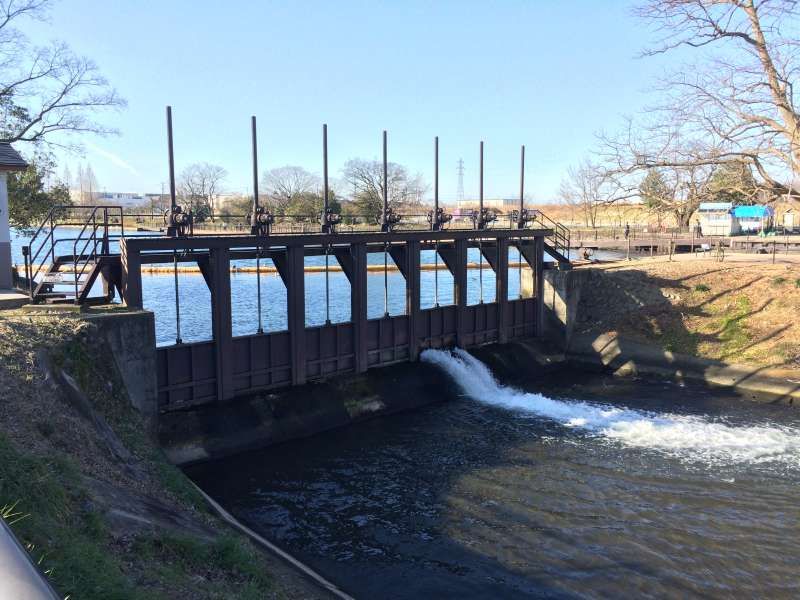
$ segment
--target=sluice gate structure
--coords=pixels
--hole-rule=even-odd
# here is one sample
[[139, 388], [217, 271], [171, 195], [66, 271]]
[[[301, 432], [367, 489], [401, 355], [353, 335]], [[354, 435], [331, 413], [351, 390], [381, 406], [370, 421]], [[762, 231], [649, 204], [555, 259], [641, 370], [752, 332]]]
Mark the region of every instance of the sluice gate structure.
[[[125, 238], [121, 243], [121, 295], [127, 307], [142, 308], [141, 266], [149, 263], [196, 262], [211, 292], [212, 340], [163, 346], [157, 349], [159, 404], [163, 411], [229, 398], [348, 372], [360, 373], [369, 368], [416, 359], [421, 350], [456, 345], [463, 347], [540, 335], [544, 316], [542, 290], [544, 241], [550, 230], [536, 229], [515, 230], [494, 229], [479, 232], [467, 230], [444, 231], [271, 236], [256, 243], [252, 236], [204, 236], [189, 238]], [[231, 321], [230, 260], [271, 258], [287, 290], [288, 330], [233, 337]], [[305, 321], [306, 308], [304, 262], [306, 256], [324, 255], [327, 250], [340, 264], [351, 286], [351, 321], [307, 327]], [[406, 280], [406, 314], [367, 319], [367, 254], [387, 251]], [[454, 305], [420, 309], [420, 252], [436, 247], [454, 280]], [[467, 305], [467, 249], [477, 247], [495, 273], [495, 302]], [[532, 297], [508, 300], [508, 248], [517, 247], [534, 275], [534, 292]]]
[[[292, 232], [281, 229], [280, 220], [298, 222], [299, 215], [277, 215], [259, 201], [256, 126], [252, 117], [253, 201], [251, 213], [246, 216], [249, 233], [195, 232], [194, 216], [176, 203], [171, 109], [166, 109], [171, 203], [161, 232], [136, 233], [126, 219], [137, 218], [114, 206], [54, 208], [25, 249], [25, 273], [32, 301], [41, 303], [111, 301], [116, 295], [130, 309], [144, 309], [142, 271], [147, 264], [170, 264], [174, 268], [176, 332], [175, 344], [156, 347], [158, 410], [168, 412], [232, 399], [348, 373], [362, 373], [371, 368], [416, 360], [422, 350], [456, 345], [463, 347], [541, 336], [543, 328], [545, 252], [552, 256], [560, 268], [569, 268], [569, 230], [524, 206], [524, 146], [521, 153], [519, 206], [502, 225], [498, 215], [483, 207], [483, 142], [480, 146], [480, 192], [478, 209], [460, 222], [439, 206], [438, 137], [435, 142], [434, 206], [424, 217], [397, 214], [389, 202], [387, 136], [383, 133], [382, 211], [353, 226], [331, 210], [329, 202], [327, 147], [327, 127], [323, 125], [323, 205], [320, 214], [302, 218], [317, 227], [316, 232]], [[313, 326], [306, 325], [305, 260], [315, 256], [325, 256], [326, 298], [329, 259], [337, 261], [350, 286], [350, 320]], [[186, 342], [181, 339], [178, 264], [196, 263], [211, 294], [211, 340]], [[405, 313], [392, 315], [387, 308], [381, 318], [367, 318], [368, 256], [375, 252], [391, 258], [405, 281]], [[234, 335], [232, 325], [231, 264], [243, 260], [255, 261], [257, 268], [258, 329], [250, 335]], [[432, 251], [453, 278], [453, 304], [421, 308], [421, 254]], [[276, 299], [262, 295], [260, 265], [270, 260], [286, 289], [287, 327], [279, 331], [264, 331], [260, 306]], [[518, 250], [520, 283], [523, 263], [528, 281], [527, 294], [509, 298], [509, 249]], [[469, 250], [480, 260], [481, 298], [477, 305], [467, 303]], [[58, 238], [57, 231], [67, 214], [81, 214], [76, 237]], [[483, 302], [483, 261], [494, 273], [494, 302]], [[103, 297], [90, 298], [92, 284], [99, 279], [103, 282]], [[71, 254], [57, 251], [61, 242], [71, 245]], [[384, 276], [384, 299], [389, 298]]]

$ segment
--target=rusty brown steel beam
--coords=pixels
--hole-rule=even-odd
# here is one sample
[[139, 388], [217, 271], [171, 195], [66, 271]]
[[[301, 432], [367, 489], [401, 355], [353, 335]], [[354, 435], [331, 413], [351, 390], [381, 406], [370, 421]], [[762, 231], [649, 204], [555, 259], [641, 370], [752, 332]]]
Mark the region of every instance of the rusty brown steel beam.
[[[356, 243], [376, 244], [395, 243], [414, 241], [451, 241], [483, 238], [487, 240], [509, 238], [538, 238], [552, 235], [552, 229], [499, 229], [471, 230], [451, 230], [433, 231], [427, 230], [411, 231], [354, 233], [308, 234], [273, 235], [261, 244], [262, 248], [310, 246], [345, 245]], [[120, 240], [120, 245], [141, 252], [156, 250], [194, 250], [218, 248], [255, 248], [256, 242], [254, 236], [224, 235], [197, 235], [190, 237], [177, 238], [167, 237], [128, 237]]]
[[419, 349], [418, 323], [420, 310], [420, 243], [416, 241], [409, 241], [406, 247], [405, 256], [406, 302], [406, 312], [408, 316], [408, 334], [409, 360], [414, 361], [418, 359]]
[[141, 257], [139, 251], [135, 249], [130, 249], [125, 245], [121, 243], [120, 248], [121, 278], [120, 276], [120, 292], [125, 305], [132, 308], [142, 308], [143, 304], [142, 295], [141, 268]]
[[351, 251], [353, 263], [353, 274], [351, 278], [351, 319], [354, 329], [355, 372], [360, 373], [366, 371], [368, 367], [367, 344], [367, 255], [365, 244], [353, 244]]
[[285, 281], [287, 289], [287, 307], [288, 327], [290, 335], [292, 385], [300, 385], [306, 382], [306, 362], [305, 357], [306, 337], [305, 314], [304, 267], [304, 255], [302, 247], [289, 247], [287, 251], [287, 276]]
[[216, 345], [215, 354], [216, 367], [217, 399], [221, 401], [230, 400], [234, 395], [233, 380], [233, 366], [232, 362], [233, 352], [230, 275], [230, 261], [229, 252], [225, 247], [211, 250], [209, 258], [212, 325], [213, 339]]
[[496, 293], [495, 302], [497, 306], [498, 332], [498, 343], [506, 343], [508, 339], [506, 325], [506, 312], [508, 309], [508, 255], [509, 239], [499, 239], [496, 251], [496, 262], [494, 267], [496, 274], [495, 280], [496, 284]]
[[541, 336], [544, 332], [544, 295], [543, 291], [544, 283], [544, 268], [543, 264], [544, 252], [544, 238], [537, 238], [535, 242], [535, 272], [536, 316], [535, 321], [536, 325], [535, 336]]

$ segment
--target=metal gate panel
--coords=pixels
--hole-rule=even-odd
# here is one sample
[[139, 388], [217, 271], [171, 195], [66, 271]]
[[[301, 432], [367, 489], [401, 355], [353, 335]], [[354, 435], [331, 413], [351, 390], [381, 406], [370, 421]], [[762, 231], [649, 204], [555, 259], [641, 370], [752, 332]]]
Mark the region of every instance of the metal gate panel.
[[457, 307], [452, 305], [422, 310], [417, 321], [417, 334], [420, 348], [439, 348], [452, 346], [456, 343]]
[[353, 371], [355, 367], [354, 340], [353, 341], [354, 331], [353, 324], [348, 322], [320, 326], [306, 329], [305, 333], [306, 351], [306, 374], [308, 378], [321, 378], [329, 375]]
[[405, 314], [400, 316], [386, 317], [367, 321], [367, 364], [370, 366], [385, 365], [408, 360], [409, 356], [408, 337], [408, 318]]
[[509, 301], [506, 316], [506, 322], [509, 339], [515, 339], [534, 336], [536, 333], [536, 324], [535, 320], [536, 306], [536, 298], [528, 298]]
[[212, 340], [157, 348], [157, 365], [158, 401], [160, 410], [171, 410], [215, 401], [217, 393], [215, 344]]
[[498, 307], [497, 303], [485, 303], [466, 307], [465, 313], [464, 336], [466, 341], [466, 345], [478, 345], [497, 341], [498, 331]]
[[263, 334], [257, 334], [233, 338], [233, 384], [235, 393], [244, 393], [288, 385], [291, 381], [290, 347], [289, 334], [285, 331]]

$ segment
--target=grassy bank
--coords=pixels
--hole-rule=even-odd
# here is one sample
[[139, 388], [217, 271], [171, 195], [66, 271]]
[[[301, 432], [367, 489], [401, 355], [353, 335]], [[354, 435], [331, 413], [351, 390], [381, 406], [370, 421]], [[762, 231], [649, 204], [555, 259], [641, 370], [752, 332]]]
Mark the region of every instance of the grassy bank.
[[[318, 593], [281, 563], [257, 550], [247, 539], [229, 530], [205, 509], [204, 502], [185, 476], [169, 464], [144, 432], [141, 421], [130, 407], [107, 348], [95, 345], [92, 326], [76, 318], [0, 313], [0, 388], [3, 392], [0, 408], [0, 501], [8, 523], [42, 566], [60, 593], [73, 599], [232, 598], [316, 597]], [[65, 393], [62, 372], [75, 381], [82, 394]]]
[[704, 358], [769, 367], [800, 368], [800, 265], [775, 265], [764, 263], [721, 263], [709, 260], [671, 262], [665, 259], [610, 264], [599, 268], [605, 276], [593, 279], [588, 293], [582, 299], [578, 331], [584, 333], [616, 333], [672, 351]]

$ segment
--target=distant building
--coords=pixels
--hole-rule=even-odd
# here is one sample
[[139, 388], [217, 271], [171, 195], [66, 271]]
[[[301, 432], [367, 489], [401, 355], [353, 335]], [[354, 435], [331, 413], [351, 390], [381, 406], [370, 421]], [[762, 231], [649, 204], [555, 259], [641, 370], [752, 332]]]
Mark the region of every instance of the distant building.
[[695, 219], [700, 225], [703, 235], [725, 236], [758, 233], [771, 228], [774, 223], [774, 210], [771, 206], [759, 205], [735, 206], [731, 203], [718, 202], [701, 203], [695, 215]]
[[771, 206], [757, 205], [750, 206], [737, 206], [733, 208], [732, 214], [738, 228], [738, 233], [758, 233], [762, 231], [770, 229], [773, 225], [774, 217], [774, 210]]
[[729, 202], [706, 202], [700, 204], [696, 213], [696, 218], [701, 228], [703, 235], [728, 236], [738, 233], [738, 226], [734, 219], [732, 212], [733, 204]]
[[800, 212], [799, 212], [792, 208], [789, 208], [784, 211], [782, 221], [782, 225], [785, 230], [789, 231], [793, 231], [797, 228], [800, 228]]
[[94, 194], [95, 204], [116, 205], [127, 207], [140, 206], [146, 203], [146, 199], [144, 195], [140, 193], [103, 192]]
[[[518, 208], [519, 202], [519, 198], [493, 198], [489, 199], [484, 199], [483, 204], [484, 208], [489, 208], [501, 213], [506, 213]], [[460, 214], [467, 214], [468, 211], [477, 209], [479, 205], [479, 200], [474, 199], [466, 200], [457, 201], [458, 210]]]

